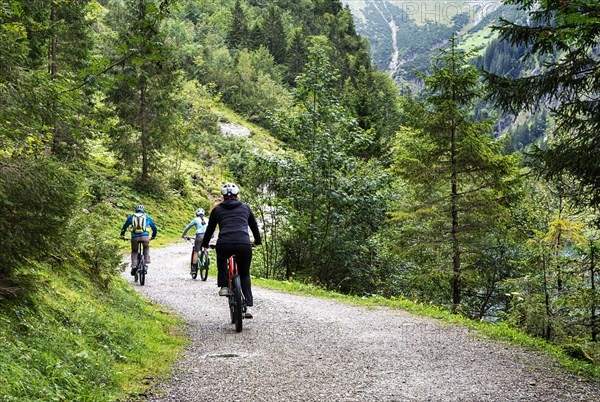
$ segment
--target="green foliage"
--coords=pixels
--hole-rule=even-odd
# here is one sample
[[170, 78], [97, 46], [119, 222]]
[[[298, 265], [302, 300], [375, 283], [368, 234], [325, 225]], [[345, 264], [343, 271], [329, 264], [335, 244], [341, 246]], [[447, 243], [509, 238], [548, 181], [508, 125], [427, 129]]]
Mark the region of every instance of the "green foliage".
[[[423, 76], [429, 94], [424, 105], [413, 105], [420, 117], [418, 127], [401, 129], [396, 140], [393, 170], [411, 187], [403, 192], [404, 198], [394, 216], [400, 227], [400, 236], [405, 238], [403, 242], [411, 244], [408, 249], [411, 271], [423, 270], [437, 281], [450, 281], [450, 295], [455, 309], [460, 309], [464, 293], [478, 293], [487, 286], [485, 293], [498, 293], [494, 288], [503, 276], [510, 273], [501, 267], [494, 267], [493, 258], [488, 258], [497, 229], [503, 239], [510, 224], [509, 206], [515, 190], [517, 174], [516, 158], [503, 155], [500, 144], [491, 137], [491, 122], [474, 120], [469, 110], [479, 91], [477, 70], [466, 62], [467, 54], [457, 49], [454, 37], [449, 50], [440, 50], [441, 56], [434, 61], [433, 72], [430, 76]], [[488, 283], [484, 283], [490, 271], [500, 274]], [[474, 309], [475, 305], [465, 306], [466, 311]], [[478, 253], [487, 248], [488, 252]]]
[[525, 57], [558, 55], [557, 59], [547, 61], [542, 69], [535, 74], [517, 78], [488, 74], [487, 79], [493, 91], [493, 97], [503, 109], [518, 112], [549, 105], [558, 122], [554, 140], [548, 149], [538, 152], [538, 156], [544, 163], [543, 167], [548, 177], [557, 177], [564, 173], [569, 173], [578, 179], [578, 193], [575, 198], [583, 205], [597, 206], [600, 199], [600, 181], [594, 161], [597, 156], [598, 133], [600, 129], [600, 101], [597, 96], [597, 89], [600, 85], [600, 60], [597, 54], [597, 46], [600, 36], [598, 17], [600, 4], [591, 0], [576, 0], [565, 2], [553, 0], [534, 1], [530, 0], [506, 0], [507, 4], [514, 4], [527, 13], [532, 23], [518, 23], [502, 20], [497, 29], [501, 36], [513, 45], [529, 46]]
[[36, 1], [26, 2], [10, 1], [0, 11], [0, 44], [3, 50], [0, 62], [2, 72], [0, 80], [0, 138], [4, 155], [38, 155], [50, 152], [64, 160], [85, 157], [85, 147], [82, 136], [89, 124], [83, 96], [74, 89], [82, 78], [91, 41], [89, 20], [84, 18], [90, 2], [85, 0], [65, 2], [54, 2]]
[[0, 232], [10, 235], [4, 237], [0, 255], [0, 273], [9, 273], [15, 271], [22, 265], [34, 260], [47, 260], [60, 248], [69, 224], [76, 215], [81, 194], [81, 184], [72, 173], [58, 166], [55, 162], [45, 159], [30, 160], [0, 158]]
[[230, 26], [227, 32], [227, 44], [230, 50], [240, 50], [248, 46], [250, 40], [248, 22], [244, 10], [241, 6], [240, 0], [237, 0], [232, 11]]
[[504, 316], [506, 321], [530, 334], [560, 343], [587, 342], [584, 340], [597, 338], [598, 324], [596, 317], [600, 294], [597, 289], [598, 276], [595, 266], [598, 234], [589, 227], [589, 221], [594, 215], [587, 217], [565, 202], [567, 191], [574, 186], [566, 177], [559, 183], [539, 181], [533, 184], [528, 190], [522, 206], [522, 225], [528, 239], [525, 243], [522, 258], [525, 268], [521, 270], [521, 274], [505, 281], [504, 288], [509, 298]]
[[272, 121], [281, 139], [285, 139], [298, 154], [290, 154], [263, 159], [262, 163], [273, 166], [267, 170], [275, 176], [264, 178], [263, 185], [285, 202], [286, 208], [287, 235], [281, 237], [282, 254], [281, 259], [287, 277], [294, 275], [310, 278], [327, 286], [356, 292], [364, 290], [369, 281], [369, 267], [359, 264], [365, 251], [361, 244], [374, 231], [384, 209], [380, 189], [385, 188], [386, 176], [381, 174], [376, 162], [366, 165], [356, 157], [370, 142], [369, 134], [361, 130], [336, 98], [335, 90], [338, 79], [329, 61], [325, 48], [316, 46], [310, 49], [309, 62], [304, 73], [298, 77], [293, 110], [282, 110]]
[[74, 267], [56, 273], [36, 263], [37, 290], [31, 297], [5, 300], [0, 305], [0, 340], [0, 374], [4, 380], [0, 383], [0, 394], [4, 401], [34, 400], [38, 401], [79, 400], [110, 401], [142, 393], [149, 385], [143, 383], [148, 376], [159, 378], [168, 374], [173, 358], [184, 347], [184, 341], [172, 336], [177, 321], [144, 302], [136, 292], [113, 275], [104, 288], [96, 287], [96, 281]]
[[114, 8], [116, 26], [119, 36], [119, 45], [115, 50], [115, 59], [119, 61], [120, 69], [116, 72], [108, 93], [107, 100], [120, 120], [111, 130], [113, 148], [124, 162], [124, 166], [139, 174], [140, 186], [148, 185], [157, 189], [155, 180], [150, 180], [150, 173], [160, 169], [160, 150], [169, 145], [173, 140], [174, 120], [172, 111], [178, 107], [174, 100], [174, 94], [177, 89], [177, 80], [169, 46], [165, 44], [165, 39], [161, 29], [161, 24], [168, 11], [169, 2], [131, 0], [124, 3], [124, 8]]

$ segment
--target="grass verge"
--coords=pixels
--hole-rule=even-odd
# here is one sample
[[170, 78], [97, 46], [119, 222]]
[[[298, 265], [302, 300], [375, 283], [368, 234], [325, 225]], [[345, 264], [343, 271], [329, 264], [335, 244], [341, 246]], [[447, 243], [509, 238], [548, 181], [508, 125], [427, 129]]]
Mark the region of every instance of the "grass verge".
[[118, 276], [103, 286], [75, 270], [55, 272], [51, 269], [40, 269], [36, 271], [38, 287], [26, 297], [0, 300], [0, 401], [55, 401], [59, 400], [106, 401], [133, 399], [145, 393], [151, 384], [167, 376], [175, 359], [183, 349], [187, 341], [179, 333], [180, 321], [168, 312], [144, 300]]
[[581, 361], [570, 357], [559, 347], [538, 338], [533, 337], [517, 329], [512, 328], [504, 323], [492, 323], [471, 320], [463, 316], [451, 313], [442, 307], [428, 304], [415, 302], [402, 298], [385, 298], [381, 296], [374, 296], [366, 297], [347, 295], [323, 289], [315, 286], [293, 281], [280, 281], [258, 278], [253, 278], [253, 284], [267, 288], [288, 292], [295, 294], [334, 300], [346, 303], [370, 307], [385, 307], [405, 310], [423, 316], [439, 319], [443, 323], [459, 325], [476, 330], [480, 334], [491, 339], [502, 341], [512, 345], [520, 346], [530, 350], [541, 352], [547, 355], [569, 371], [577, 375], [584, 377], [589, 380], [600, 381], [600, 366]]

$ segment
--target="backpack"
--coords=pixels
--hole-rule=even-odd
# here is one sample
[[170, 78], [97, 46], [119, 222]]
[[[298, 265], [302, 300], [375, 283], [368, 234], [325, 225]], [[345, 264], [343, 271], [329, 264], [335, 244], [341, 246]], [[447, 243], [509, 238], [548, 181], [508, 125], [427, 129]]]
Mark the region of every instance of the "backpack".
[[137, 213], [133, 215], [132, 224], [132, 233], [139, 234], [146, 232], [147, 229], [146, 216], [145, 214], [137, 214]]

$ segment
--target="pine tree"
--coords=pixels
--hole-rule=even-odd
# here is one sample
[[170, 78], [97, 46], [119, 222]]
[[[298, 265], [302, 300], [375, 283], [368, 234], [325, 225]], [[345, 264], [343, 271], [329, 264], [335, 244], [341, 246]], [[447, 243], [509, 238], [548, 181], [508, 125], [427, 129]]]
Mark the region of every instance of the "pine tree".
[[544, 162], [544, 170], [548, 177], [557, 177], [566, 172], [579, 180], [579, 194], [577, 198], [582, 204], [597, 206], [600, 202], [600, 167], [597, 162], [600, 139], [600, 58], [598, 52], [598, 44], [600, 40], [600, 23], [597, 18], [600, 13], [600, 3], [594, 0], [506, 0], [505, 3], [517, 5], [528, 14], [527, 22], [519, 23], [502, 20], [496, 29], [502, 38], [514, 45], [526, 45], [528, 49], [524, 58], [535, 57], [559, 56], [548, 60], [540, 71], [533, 75], [516, 78], [511, 78], [487, 73], [487, 79], [493, 91], [493, 97], [502, 108], [516, 113], [551, 105], [557, 122], [554, 141], [547, 150], [537, 152], [538, 158]]
[[297, 29], [291, 33], [291, 41], [288, 53], [287, 54], [287, 73], [288, 81], [291, 85], [295, 85], [295, 80], [304, 68], [308, 60], [308, 53], [305, 35], [302, 29]]
[[168, 11], [170, 1], [142, 0], [129, 0], [125, 2], [125, 9], [117, 11], [122, 13], [119, 17], [124, 18], [119, 22], [119, 44], [115, 56], [120, 62], [121, 69], [115, 72], [114, 79], [108, 92], [108, 101], [121, 121], [112, 131], [113, 146], [127, 166], [139, 171], [142, 184], [148, 183], [153, 168], [158, 167], [158, 157], [162, 148], [170, 143], [175, 104], [174, 95], [177, 85], [177, 80], [169, 47], [165, 43], [164, 36], [161, 31], [161, 24]]
[[463, 281], [465, 260], [469, 268], [475, 268], [469, 255], [475, 241], [493, 226], [492, 222], [504, 213], [502, 205], [510, 191], [510, 184], [516, 172], [515, 160], [511, 157], [502, 155], [499, 143], [491, 137], [491, 121], [474, 121], [469, 111], [479, 91], [479, 75], [475, 67], [469, 65], [466, 54], [457, 48], [456, 40], [452, 37], [449, 50], [441, 50], [441, 55], [435, 59], [431, 75], [422, 77], [429, 94], [426, 99], [427, 103], [418, 112], [421, 125], [414, 128], [402, 130], [396, 148], [395, 170], [412, 186], [414, 202], [407, 215], [431, 221], [415, 232], [428, 231], [429, 242], [436, 244], [439, 259], [446, 253], [452, 258], [443, 264], [450, 267], [451, 299], [454, 311], [460, 310], [464, 290]]
[[90, 21], [84, 17], [88, 9], [90, 0], [80, 0], [56, 2], [40, 1], [10, 1], [0, 8], [0, 97], [0, 119], [3, 129], [1, 133], [7, 137], [3, 142], [9, 153], [47, 153], [67, 159], [83, 154], [83, 136], [87, 106], [81, 92], [73, 90], [83, 79], [83, 71], [87, 66], [90, 43]]
[[230, 49], [235, 50], [240, 50], [249, 45], [248, 42], [249, 31], [248, 24], [245, 13], [241, 5], [240, 0], [237, 0], [232, 10], [232, 15], [228, 31], [227, 32], [227, 44]]
[[287, 48], [287, 38], [281, 14], [281, 9], [274, 5], [269, 7], [266, 15], [261, 25], [261, 29], [263, 42], [269, 50], [278, 64], [284, 64], [286, 60]]

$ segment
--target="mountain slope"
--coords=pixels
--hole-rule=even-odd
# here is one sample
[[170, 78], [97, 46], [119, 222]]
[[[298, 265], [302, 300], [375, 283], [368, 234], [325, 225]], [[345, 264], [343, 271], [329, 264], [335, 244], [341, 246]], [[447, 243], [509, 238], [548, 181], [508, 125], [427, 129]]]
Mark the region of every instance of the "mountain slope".
[[372, 48], [373, 60], [380, 69], [387, 71], [399, 82], [412, 83], [415, 79], [414, 70], [426, 71], [438, 47], [443, 46], [453, 33], [458, 33], [462, 47], [482, 51], [495, 37], [488, 26], [501, 16], [507, 17], [513, 14], [512, 9], [504, 5], [499, 1], [458, 1], [450, 3], [427, 0], [410, 2], [398, 1], [382, 1], [366, 0], [364, 1], [345, 1], [353, 14], [358, 32], [368, 38]]

